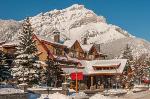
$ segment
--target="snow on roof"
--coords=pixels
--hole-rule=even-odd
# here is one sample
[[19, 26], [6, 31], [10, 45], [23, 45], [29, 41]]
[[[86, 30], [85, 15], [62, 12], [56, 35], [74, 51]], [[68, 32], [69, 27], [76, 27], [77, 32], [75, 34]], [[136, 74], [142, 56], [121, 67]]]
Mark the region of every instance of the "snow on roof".
[[77, 71], [78, 72], [83, 72], [83, 74], [85, 74], [84, 69], [80, 69], [72, 68], [62, 68], [62, 69], [65, 73], [69, 74], [73, 73]]
[[3, 46], [15, 46], [19, 45], [19, 41], [11, 41], [13, 42], [8, 42], [2, 45]]
[[62, 60], [67, 61], [68, 60], [67, 57], [63, 56], [61, 56], [53, 55], [55, 59], [56, 58], [58, 60]]
[[38, 39], [51, 42], [52, 41], [54, 40], [52, 38], [48, 38], [44, 36], [39, 35], [35, 35], [39, 38]]
[[83, 50], [89, 52], [87, 51], [91, 51], [90, 50], [93, 46], [93, 44], [88, 44], [90, 45], [81, 45], [81, 46]]
[[[84, 75], [97, 74], [116, 74], [120, 73], [118, 74], [122, 73], [125, 67], [127, 60], [128, 59], [114, 59], [110, 60], [94, 60], [90, 61], [82, 60], [79, 62], [83, 65], [81, 66], [85, 68], [81, 69], [69, 68], [63, 68], [63, 71], [69, 74], [71, 74], [73, 72], [77, 72], [75, 71], [82, 72], [83, 72]], [[109, 66], [117, 64], [116, 65], [120, 64], [118, 68], [117, 69], [105, 70], [94, 70], [93, 66], [100, 66], [98, 67], [103, 66]]]
[[53, 39], [49, 37], [49, 38], [39, 35], [35, 35], [37, 36], [39, 40], [42, 40], [50, 43], [59, 45], [64, 46], [64, 45], [56, 42], [55, 43]]
[[71, 48], [76, 41], [77, 40], [68, 40], [64, 42], [64, 45], [68, 47], [69, 48]]
[[112, 60], [114, 61], [110, 60], [100, 60], [102, 61], [98, 61], [92, 66], [100, 66], [98, 67], [102, 66], [106, 66], [107, 67], [113, 65], [119, 65], [121, 63], [120, 60], [114, 60], [116, 61]]
[[[97, 60], [87, 61], [83, 61], [82, 63], [85, 68], [86, 75], [87, 74], [109, 74], [122, 73], [125, 67], [127, 60], [128, 59], [113, 59], [111, 60]], [[120, 65], [117, 69], [105, 70], [95, 70], [94, 71], [93, 66], [100, 66], [98, 67], [103, 66], [107, 66], [114, 65], [115, 64], [120, 64]]]

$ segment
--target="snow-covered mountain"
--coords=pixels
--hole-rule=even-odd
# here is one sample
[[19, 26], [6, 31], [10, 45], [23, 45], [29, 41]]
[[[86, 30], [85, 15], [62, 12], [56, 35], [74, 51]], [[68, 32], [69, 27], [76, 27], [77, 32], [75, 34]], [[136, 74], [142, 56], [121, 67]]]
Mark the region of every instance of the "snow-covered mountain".
[[21, 23], [13, 20], [0, 20], [0, 41], [11, 41], [16, 39], [21, 28]]
[[[126, 31], [117, 26], [110, 24], [107, 23], [105, 18], [103, 16], [99, 16], [97, 15], [92, 11], [88, 9], [87, 9], [82, 5], [75, 4], [70, 7], [67, 8], [62, 10], [55, 10], [44, 13], [41, 13], [33, 17], [30, 17], [31, 23], [34, 29], [36, 34], [44, 36], [50, 39], [52, 34], [55, 29], [56, 29], [60, 31], [62, 40], [71, 39], [76, 39], [82, 42], [83, 38], [87, 37], [89, 45], [91, 43], [101, 44], [101, 48], [103, 52], [112, 56], [118, 56], [127, 44], [129, 44], [133, 50], [133, 55], [138, 56], [142, 54], [143, 53], [150, 53], [150, 44], [149, 42], [142, 39], [137, 38], [133, 36]], [[22, 21], [17, 22], [17, 21], [10, 20], [4, 21], [5, 20], [0, 20], [0, 40], [16, 40], [18, 32], [21, 27], [21, 23]]]

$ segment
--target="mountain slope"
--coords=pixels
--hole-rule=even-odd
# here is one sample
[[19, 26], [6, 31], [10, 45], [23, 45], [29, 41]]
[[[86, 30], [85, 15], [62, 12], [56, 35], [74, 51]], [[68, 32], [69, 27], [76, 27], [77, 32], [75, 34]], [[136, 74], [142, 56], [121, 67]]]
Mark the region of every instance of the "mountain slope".
[[[92, 11], [85, 8], [84, 7], [83, 5], [78, 5], [76, 4], [68, 8], [61, 10], [56, 10], [45, 13], [41, 13], [36, 16], [30, 18], [33, 26], [35, 29], [36, 33], [43, 35], [52, 33], [52, 31], [56, 28], [60, 31], [62, 35], [63, 35], [62, 38], [64, 38], [77, 39], [81, 41], [84, 36], [88, 37], [88, 42], [91, 43], [95, 42], [99, 43], [103, 43], [126, 37], [130, 37], [131, 35], [127, 33], [127, 32], [116, 26], [109, 24], [107, 24], [105, 18], [102, 16], [98, 16]], [[63, 37], [64, 36], [65, 34], [65, 37]]]
[[16, 39], [18, 35], [19, 31], [21, 27], [21, 23], [13, 20], [0, 20], [0, 41], [11, 41]]
[[[79, 5], [75, 4], [70, 7], [67, 8], [62, 10], [55, 10], [44, 13], [41, 13], [33, 17], [30, 17], [31, 23], [35, 31], [35, 34], [41, 35], [51, 39], [51, 35], [53, 35], [53, 31], [55, 31], [55, 29], [59, 30], [61, 34], [61, 40], [72, 39], [79, 40], [81, 43], [85, 37], [88, 39], [88, 44], [92, 43], [101, 44], [101, 48], [103, 52], [110, 55], [110, 57], [114, 57], [119, 55], [127, 43], [128, 44], [129, 44], [133, 50], [133, 55], [138, 56], [142, 54], [143, 53], [150, 53], [150, 43], [144, 40], [135, 37], [130, 34], [126, 31], [117, 26], [110, 24], [107, 23], [105, 18], [102, 16], [97, 16], [93, 11], [86, 9], [83, 5]], [[16, 40], [18, 34], [21, 27], [21, 22], [23, 21], [18, 22], [10, 20], [6, 21], [1, 20], [0, 23], [0, 33], [1, 37], [0, 40]], [[4, 25], [3, 25], [5, 22], [5, 28]]]

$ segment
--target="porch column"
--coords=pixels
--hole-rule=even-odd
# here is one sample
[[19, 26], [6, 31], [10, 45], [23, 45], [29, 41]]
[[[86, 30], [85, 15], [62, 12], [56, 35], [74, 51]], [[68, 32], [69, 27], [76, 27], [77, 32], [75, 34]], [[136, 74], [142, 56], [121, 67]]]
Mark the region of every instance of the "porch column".
[[91, 76], [91, 86], [93, 86], [93, 76]]

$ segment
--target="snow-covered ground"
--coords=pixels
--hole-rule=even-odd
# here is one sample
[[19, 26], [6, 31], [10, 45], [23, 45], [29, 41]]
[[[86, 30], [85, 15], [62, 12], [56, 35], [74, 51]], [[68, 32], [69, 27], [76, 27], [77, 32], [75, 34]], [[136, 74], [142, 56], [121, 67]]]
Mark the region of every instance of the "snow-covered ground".
[[[31, 91], [38, 90], [48, 90], [48, 89], [49, 88], [49, 90], [58, 90], [62, 90], [62, 87], [56, 88], [49, 87], [33, 87], [31, 88], [26, 89]], [[75, 92], [75, 90], [73, 89], [68, 89], [70, 93], [71, 92]]]
[[127, 90], [123, 89], [111, 89], [109, 90], [105, 90], [104, 93], [106, 95], [113, 95], [126, 94], [127, 92]]
[[80, 92], [78, 93], [77, 94], [75, 93], [70, 96], [71, 97], [74, 99], [83, 99], [88, 98], [87, 94], [86, 94], [83, 92]]
[[[47, 95], [48, 94], [43, 94], [37, 99], [43, 99], [47, 98], [52, 99], [85, 99], [89, 97], [86, 95], [86, 94], [82, 92], [83, 93], [73, 94], [76, 96], [66, 96], [62, 94], [58, 93], [51, 94]], [[98, 93], [94, 95], [89, 98], [90, 99], [120, 99], [122, 98], [114, 97], [106, 96], [102, 95], [99, 93]]]
[[69, 96], [64, 95], [59, 93], [55, 93], [53, 94], [48, 94], [50, 95], [44, 94], [43, 94], [37, 99], [47, 99], [45, 98], [52, 99], [70, 99]]
[[[149, 99], [150, 95], [150, 91], [145, 91], [137, 93], [132, 93], [132, 91], [129, 91], [128, 94], [127, 94], [123, 96], [118, 97], [116, 96], [106, 96], [102, 95], [99, 93], [96, 94], [90, 97], [89, 99]], [[59, 93], [53, 93], [55, 94], [45, 95], [47, 94], [42, 94], [40, 98], [37, 99], [43, 99], [47, 97], [50, 99], [72, 99], [72, 96], [66, 96]], [[80, 97], [76, 98], [73, 99], [83, 99], [81, 95]]]
[[95, 94], [95, 95], [89, 98], [90, 99], [120, 99], [118, 97], [114, 97], [106, 96], [99, 94]]
[[11, 88], [0, 88], [0, 94], [9, 94], [20, 93], [24, 93], [24, 91], [19, 89]]
[[134, 88], [148, 88], [148, 85], [142, 84], [138, 85], [134, 85]]
[[134, 88], [132, 90], [133, 92], [137, 92], [144, 91], [149, 89], [149, 86], [148, 85], [144, 85], [140, 84], [142, 85], [134, 85]]

